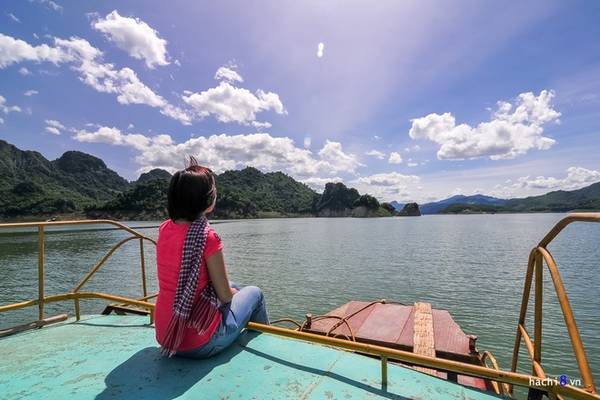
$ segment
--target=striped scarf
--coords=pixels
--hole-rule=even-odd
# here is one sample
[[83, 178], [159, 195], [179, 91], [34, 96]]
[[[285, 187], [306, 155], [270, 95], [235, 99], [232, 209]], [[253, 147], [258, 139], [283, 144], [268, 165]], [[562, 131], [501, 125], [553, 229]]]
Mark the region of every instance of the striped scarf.
[[181, 264], [173, 308], [173, 314], [167, 330], [166, 338], [162, 346], [162, 354], [170, 356], [175, 354], [184, 337], [187, 328], [195, 328], [200, 336], [208, 329], [219, 309], [219, 302], [213, 286], [209, 279], [206, 286], [201, 292], [198, 299], [194, 302], [201, 270], [202, 259], [207, 239], [209, 225], [206, 217], [202, 216], [191, 224], [185, 238]]

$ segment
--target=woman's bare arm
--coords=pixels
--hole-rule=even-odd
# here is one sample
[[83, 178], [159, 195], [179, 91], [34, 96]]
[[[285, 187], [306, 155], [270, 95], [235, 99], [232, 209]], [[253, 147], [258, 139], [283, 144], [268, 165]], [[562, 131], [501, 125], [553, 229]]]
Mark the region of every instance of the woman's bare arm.
[[234, 293], [230, 286], [224, 259], [223, 252], [219, 250], [207, 259], [207, 267], [209, 275], [219, 300], [223, 303], [230, 303]]

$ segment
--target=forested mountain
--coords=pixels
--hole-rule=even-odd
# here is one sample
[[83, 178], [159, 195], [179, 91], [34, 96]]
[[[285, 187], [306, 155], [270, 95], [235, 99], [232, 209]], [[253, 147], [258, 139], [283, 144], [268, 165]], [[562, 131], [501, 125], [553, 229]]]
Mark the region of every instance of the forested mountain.
[[250, 167], [241, 170], [233, 171], [227, 171], [217, 176], [218, 195], [215, 216], [220, 217], [249, 217], [285, 215], [306, 216], [312, 215], [315, 204], [319, 196], [314, 190], [281, 172], [263, 173], [257, 169]]
[[[68, 214], [74, 217], [127, 219], [161, 219], [167, 216], [167, 192], [171, 173], [158, 168], [142, 174], [137, 181], [129, 182], [107, 167], [102, 160], [82, 152], [68, 151], [55, 161], [49, 161], [36, 151], [23, 151], [0, 139], [0, 219], [44, 218]], [[213, 218], [253, 218], [260, 217], [334, 215], [347, 216], [388, 216], [396, 213], [391, 206], [382, 205], [372, 196], [359, 194], [355, 189], [347, 188], [341, 183], [327, 185], [330, 189], [323, 196], [304, 184], [281, 172], [264, 173], [254, 168], [248, 167], [238, 171], [228, 171], [216, 176], [218, 191], [218, 203]]]
[[7, 217], [75, 212], [86, 206], [109, 200], [128, 187], [128, 182], [106, 166], [102, 160], [84, 153], [73, 151], [67, 152], [57, 160], [49, 161], [36, 151], [23, 151], [0, 139], [0, 215]]

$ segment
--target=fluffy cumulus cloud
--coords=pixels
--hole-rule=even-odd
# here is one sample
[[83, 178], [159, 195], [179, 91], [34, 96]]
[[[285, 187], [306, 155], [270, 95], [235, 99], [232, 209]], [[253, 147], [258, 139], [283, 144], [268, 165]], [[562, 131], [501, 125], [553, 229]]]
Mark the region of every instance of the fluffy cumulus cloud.
[[187, 155], [194, 155], [199, 161], [208, 165], [217, 172], [250, 166], [269, 171], [282, 170], [297, 177], [326, 176], [339, 172], [352, 173], [361, 165], [353, 155], [345, 153], [340, 143], [328, 141], [320, 152], [316, 155], [309, 150], [297, 146], [292, 139], [285, 137], [274, 137], [266, 133], [258, 133], [243, 135], [231, 135], [223, 134], [206, 137], [195, 137], [178, 144], [167, 134], [148, 136], [135, 133], [125, 133], [114, 127], [99, 126], [91, 130], [76, 130], [73, 137], [76, 141], [99, 143], [130, 147], [137, 152], [135, 160], [143, 171], [155, 168], [162, 168], [172, 171], [180, 169]]
[[356, 188], [361, 193], [367, 193], [372, 195], [383, 201], [399, 200], [404, 201], [411, 200], [416, 188], [418, 189], [420, 182], [420, 177], [413, 175], [406, 175], [394, 172], [388, 173], [381, 173], [368, 176], [363, 176], [349, 182], [349, 184]]
[[28, 97], [33, 96], [38, 94], [40, 93], [36, 90], [31, 89], [26, 91], [23, 94]]
[[188, 93], [181, 98], [191, 107], [195, 116], [202, 118], [212, 115], [218, 120], [225, 123], [234, 122], [239, 124], [248, 125], [256, 120], [256, 114], [263, 111], [271, 110], [279, 114], [284, 114], [286, 111], [278, 95], [272, 92], [266, 92], [260, 89], [253, 93], [246, 89], [233, 86], [228, 80], [221, 80], [218, 86], [198, 93]]
[[57, 64], [74, 60], [72, 57], [61, 50], [60, 48], [49, 46], [45, 44], [33, 46], [26, 42], [0, 33], [0, 68], [4, 68], [13, 64], [25, 61], [40, 62], [49, 62]]
[[374, 157], [381, 160], [385, 159], [385, 153], [375, 150], [371, 150], [365, 153], [368, 156]]
[[151, 27], [145, 22], [137, 18], [123, 17], [115, 10], [103, 17], [92, 22], [92, 27], [97, 30], [105, 34], [106, 38], [134, 58], [143, 60], [148, 67], [152, 69], [157, 65], [162, 66], [169, 64], [167, 51], [166, 47], [167, 41], [159, 36], [158, 32]]
[[191, 118], [186, 111], [169, 103], [141, 81], [133, 70], [127, 67], [119, 68], [110, 63], [101, 62], [102, 52], [93, 46], [85, 39], [74, 37], [67, 39], [54, 38], [54, 47], [44, 44], [37, 46], [32, 46], [24, 41], [0, 34], [0, 69], [15, 63], [27, 61], [40, 62], [50, 62], [54, 64], [70, 63], [79, 74], [80, 80], [97, 91], [115, 94], [119, 103], [124, 104], [142, 104], [160, 109], [161, 113], [186, 125], [191, 123]]
[[504, 185], [497, 185], [494, 187], [493, 194], [502, 197], [513, 197], [516, 195], [521, 195], [552, 190], [575, 190], [589, 185], [596, 182], [600, 181], [600, 171], [587, 169], [582, 167], [569, 167], [566, 171], [566, 176], [562, 178], [540, 176], [534, 177], [528, 176], [520, 177], [514, 181], [510, 180], [506, 181]]
[[413, 119], [409, 134], [412, 139], [428, 139], [440, 145], [437, 155], [438, 159], [456, 160], [472, 158], [488, 157], [494, 160], [503, 159], [511, 159], [524, 154], [532, 149], [547, 150], [554, 144], [556, 140], [543, 136], [544, 131], [543, 126], [551, 122], [557, 121], [561, 114], [552, 108], [551, 102], [554, 96], [552, 91], [544, 90], [537, 96], [530, 92], [520, 94], [513, 104], [504, 101], [498, 102], [498, 109], [492, 113], [492, 119], [487, 122], [483, 122], [474, 127], [467, 124], [456, 124], [455, 118], [451, 113], [437, 114], [433, 113], [421, 118]]
[[233, 67], [227, 67], [223, 66], [218, 69], [215, 74], [214, 79], [219, 80], [219, 81], [224, 80], [230, 82], [243, 82], [243, 79], [240, 74], [233, 69]]
[[353, 173], [360, 167], [364, 166], [364, 164], [360, 163], [355, 155], [347, 153], [343, 150], [341, 143], [327, 140], [325, 144], [318, 154], [325, 163], [331, 166], [333, 172], [343, 171]]
[[391, 152], [389, 158], [388, 157], [388, 162], [391, 164], [401, 164], [403, 161], [401, 155], [397, 152]]

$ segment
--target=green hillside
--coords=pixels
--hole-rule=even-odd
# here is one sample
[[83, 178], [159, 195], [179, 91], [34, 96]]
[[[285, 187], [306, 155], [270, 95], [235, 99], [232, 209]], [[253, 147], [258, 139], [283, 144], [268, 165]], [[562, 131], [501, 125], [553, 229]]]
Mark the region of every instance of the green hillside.
[[319, 196], [314, 190], [281, 172], [264, 173], [251, 167], [236, 171], [227, 171], [217, 176], [218, 195], [215, 216], [220, 217], [255, 217], [263, 215], [311, 215], [313, 211], [316, 200]]
[[84, 153], [71, 151], [66, 153], [57, 160], [49, 161], [36, 151], [23, 151], [0, 139], [0, 216], [6, 218], [34, 215], [45, 215], [74, 212], [86, 206], [108, 200], [127, 188], [128, 182], [106, 166], [102, 160]]
[[442, 213], [462, 213], [477, 212], [481, 213], [490, 212], [564, 212], [580, 210], [581, 211], [596, 211], [600, 210], [600, 181], [581, 189], [570, 191], [564, 191], [562, 190], [550, 192], [543, 195], [526, 197], [507, 200], [504, 205], [493, 205], [453, 204], [445, 208]]

